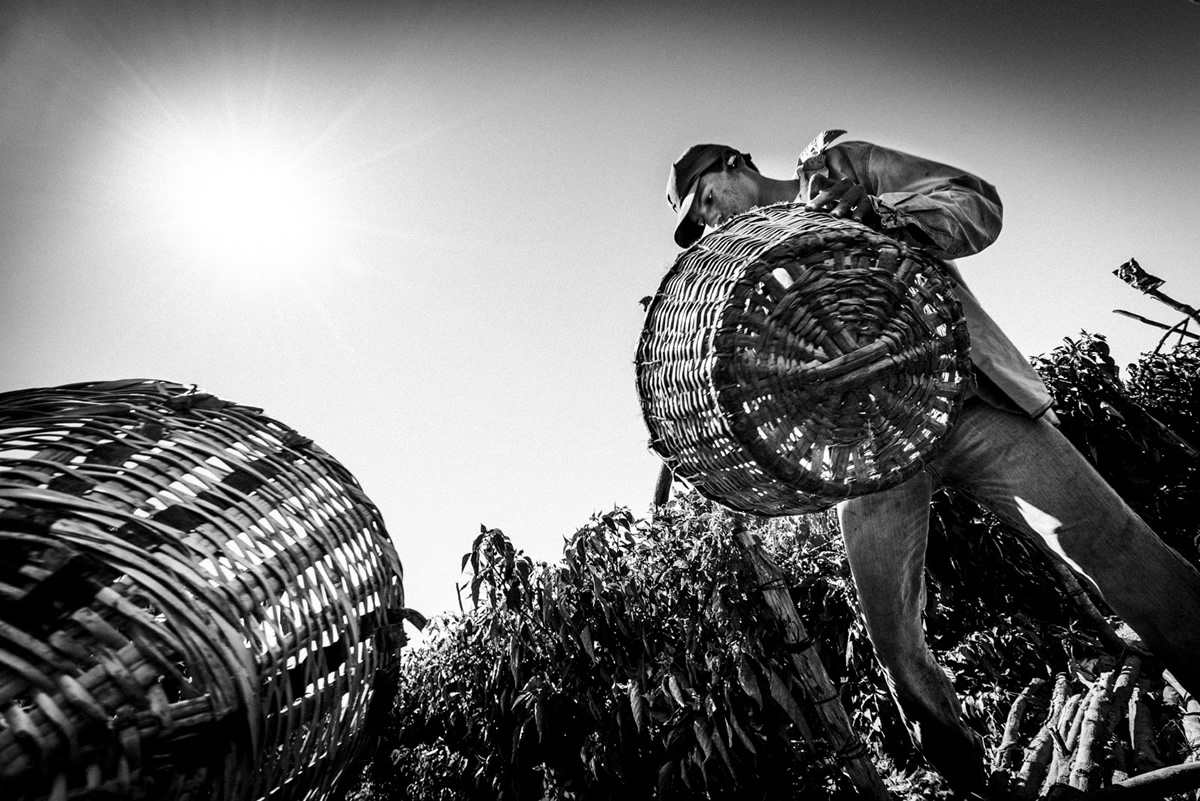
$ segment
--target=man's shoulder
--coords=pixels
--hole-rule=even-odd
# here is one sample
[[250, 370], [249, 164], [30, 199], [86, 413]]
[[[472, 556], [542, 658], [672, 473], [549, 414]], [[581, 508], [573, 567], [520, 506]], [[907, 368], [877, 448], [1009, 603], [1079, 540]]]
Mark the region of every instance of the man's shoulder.
[[831, 129], [819, 133], [803, 150], [798, 160], [800, 166], [815, 167], [819, 165], [810, 162], [819, 161], [827, 155], [838, 156], [852, 159], [864, 156], [879, 146], [863, 140], [847, 140], [834, 143], [847, 131], [836, 129]]
[[828, 129], [820, 132], [802, 151], [799, 159], [802, 164], [811, 158], [817, 157], [825, 152], [832, 144], [839, 137], [846, 133], [846, 130], [836, 129]]
[[863, 140], [846, 140], [834, 144], [827, 148], [826, 152], [835, 151], [846, 153], [864, 153], [881, 148], [877, 144]]

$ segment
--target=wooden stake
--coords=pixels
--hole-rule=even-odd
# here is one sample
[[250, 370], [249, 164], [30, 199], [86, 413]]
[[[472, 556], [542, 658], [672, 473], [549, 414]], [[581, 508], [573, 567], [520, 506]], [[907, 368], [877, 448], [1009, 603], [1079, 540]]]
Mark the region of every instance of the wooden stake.
[[865, 748], [852, 728], [850, 720], [824, 667], [814, 649], [788, 591], [783, 573], [763, 550], [760, 544], [747, 530], [743, 515], [734, 515], [733, 535], [745, 558], [757, 577], [764, 601], [772, 613], [783, 625], [785, 639], [791, 644], [804, 647], [791, 655], [808, 700], [815, 707], [815, 715], [840, 759], [842, 767], [862, 798], [883, 801], [891, 797]]
[[1041, 678], [1034, 678], [1015, 700], [1008, 714], [1002, 739], [993, 758], [992, 771], [1001, 773], [1006, 777], [1018, 765], [1021, 749], [1018, 738], [1021, 724], [1025, 716], [1026, 709], [1045, 684], [1045, 680]]
[[1153, 799], [1163, 799], [1175, 793], [1180, 793], [1200, 787], [1200, 763], [1185, 763], [1164, 768], [1134, 777], [1098, 791], [1075, 796], [1071, 801], [1149, 801]]
[[1143, 678], [1129, 700], [1128, 709], [1129, 738], [1132, 751], [1132, 766], [1136, 775], [1159, 769], [1166, 766], [1159, 757], [1151, 711], [1144, 698], [1149, 686], [1148, 679]]

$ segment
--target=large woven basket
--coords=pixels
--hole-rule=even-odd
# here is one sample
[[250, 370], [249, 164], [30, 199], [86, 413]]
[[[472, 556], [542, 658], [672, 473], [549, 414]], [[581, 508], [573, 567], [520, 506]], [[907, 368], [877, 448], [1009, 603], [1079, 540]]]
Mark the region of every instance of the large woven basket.
[[241, 406], [167, 382], [135, 380], [0, 393], [0, 795], [4, 800], [85, 798], [206, 799], [321, 798], [364, 743], [364, 722], [373, 703], [385, 698], [374, 682], [395, 672], [402, 640], [402, 568], [376, 509], [347, 470], [312, 442], [253, 408]]
[[707, 497], [739, 510], [765, 515], [799, 514], [826, 508], [840, 500], [888, 488], [911, 476], [938, 449], [957, 416], [971, 373], [966, 325], [948, 279], [934, 258], [861, 225], [788, 203], [764, 207], [734, 218], [679, 255], [650, 304], [637, 353], [637, 384], [652, 447], [673, 471]]

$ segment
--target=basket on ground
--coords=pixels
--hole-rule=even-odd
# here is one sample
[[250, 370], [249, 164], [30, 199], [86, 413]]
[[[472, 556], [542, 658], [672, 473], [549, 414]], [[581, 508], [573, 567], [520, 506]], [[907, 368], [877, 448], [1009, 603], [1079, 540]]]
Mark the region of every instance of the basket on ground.
[[402, 569], [376, 509], [350, 474], [318, 446], [259, 411], [167, 382], [132, 380], [0, 393], [0, 782], [4, 798], [298, 799], [323, 797], [364, 742], [363, 722], [382, 694], [375, 682], [394, 673], [402, 640]]
[[937, 450], [958, 415], [971, 372], [966, 325], [948, 279], [934, 258], [858, 223], [804, 210], [801, 204], [778, 204], [737, 216], [680, 254], [649, 306], [637, 353], [637, 385], [652, 447], [673, 471], [707, 497], [739, 510], [766, 515], [797, 514], [819, 510], [843, 499], [892, 487], [915, 473]]

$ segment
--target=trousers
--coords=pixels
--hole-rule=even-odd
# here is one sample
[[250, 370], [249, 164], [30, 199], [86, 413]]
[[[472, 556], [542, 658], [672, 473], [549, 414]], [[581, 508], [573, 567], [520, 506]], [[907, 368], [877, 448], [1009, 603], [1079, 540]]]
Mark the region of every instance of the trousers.
[[924, 567], [932, 493], [942, 484], [965, 492], [1006, 522], [1036, 536], [1097, 587], [1102, 597], [1190, 692], [1200, 696], [1200, 572], [1164, 542], [1127, 505], [1052, 423], [1000, 410], [977, 400], [967, 402], [942, 451], [917, 475], [891, 489], [842, 502], [837, 509], [850, 566], [868, 633], [889, 687], [912, 738], [931, 763], [957, 789], [975, 790], [986, 781], [981, 740], [962, 722], [960, 706], [951, 683], [927, 647], [922, 619], [925, 602]]

